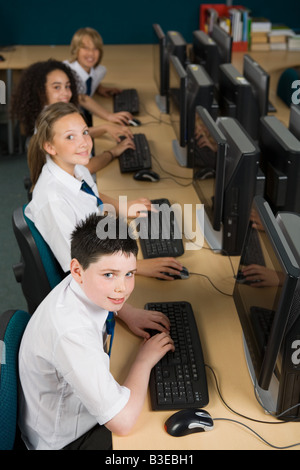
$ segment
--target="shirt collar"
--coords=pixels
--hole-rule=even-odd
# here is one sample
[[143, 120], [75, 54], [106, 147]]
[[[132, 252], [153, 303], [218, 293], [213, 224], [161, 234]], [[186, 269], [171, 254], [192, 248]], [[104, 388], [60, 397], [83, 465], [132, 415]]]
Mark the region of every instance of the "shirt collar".
[[87, 297], [84, 291], [80, 286], [74, 279], [70, 273], [70, 275], [72, 278], [70, 283], [70, 287], [73, 292], [79, 300], [83, 302], [83, 303], [86, 307], [87, 310], [91, 315], [98, 314], [96, 315], [105, 314], [105, 320], [108, 314], [108, 311], [104, 309], [97, 305]]
[[80, 190], [83, 178], [84, 180], [84, 174], [81, 165], [76, 165], [74, 171], [75, 177], [72, 176], [65, 171], [61, 168], [53, 161], [48, 154], [46, 157], [46, 164], [49, 170], [62, 184], [66, 186], [71, 190], [76, 193]]

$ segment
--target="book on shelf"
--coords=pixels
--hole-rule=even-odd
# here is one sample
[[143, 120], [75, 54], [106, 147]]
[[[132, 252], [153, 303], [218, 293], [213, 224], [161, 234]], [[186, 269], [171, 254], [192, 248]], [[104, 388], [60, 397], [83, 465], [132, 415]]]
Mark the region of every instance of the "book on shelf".
[[278, 43], [274, 42], [275, 43], [270, 42], [270, 50], [286, 50], [287, 48], [287, 42], [285, 41], [283, 42], [276, 42]]
[[251, 33], [254, 32], [270, 32], [271, 30], [272, 23], [267, 19], [262, 17], [252, 17], [251, 24]]
[[251, 43], [250, 50], [253, 51], [270, 51], [270, 43]]
[[264, 32], [260, 32], [256, 33], [254, 32], [252, 33], [251, 34], [251, 42], [252, 44], [257, 43], [268, 43], [269, 40], [268, 33]]
[[293, 36], [289, 36], [287, 40], [287, 49], [291, 51], [300, 51], [300, 34], [294, 34]]
[[284, 36], [285, 37], [289, 36], [294, 35], [294, 31], [290, 28], [287, 26], [283, 24], [279, 24], [273, 23], [271, 27], [269, 34], [270, 39], [271, 37], [275, 39], [276, 37], [280, 37]]

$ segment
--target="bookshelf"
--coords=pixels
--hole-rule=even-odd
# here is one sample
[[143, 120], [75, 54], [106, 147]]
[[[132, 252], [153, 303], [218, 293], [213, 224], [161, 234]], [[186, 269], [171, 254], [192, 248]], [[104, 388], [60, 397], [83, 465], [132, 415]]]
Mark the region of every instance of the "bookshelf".
[[248, 49], [248, 44], [250, 21], [249, 10], [243, 6], [237, 5], [231, 7], [224, 4], [202, 4], [200, 7], [199, 29], [209, 34], [212, 28], [214, 22], [218, 19], [219, 25], [225, 29], [233, 38], [232, 49], [233, 51], [246, 52]]

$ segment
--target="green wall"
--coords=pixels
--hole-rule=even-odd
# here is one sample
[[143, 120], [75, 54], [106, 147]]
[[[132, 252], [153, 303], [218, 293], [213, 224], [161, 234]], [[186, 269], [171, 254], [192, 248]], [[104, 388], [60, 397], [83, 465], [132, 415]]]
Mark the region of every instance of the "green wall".
[[[197, 0], [134, 0], [126, 1], [122, 0], [111, 1], [91, 0], [87, 2], [83, 0], [53, 0], [49, 1], [27, 0], [5, 0], [0, 7], [0, 45], [17, 44], [68, 44], [75, 30], [84, 26], [92, 26], [101, 33], [106, 44], [120, 44], [149, 43], [153, 42], [152, 23], [156, 22], [160, 24], [164, 31], [171, 30], [177, 30], [181, 32], [187, 42], [191, 42], [193, 30], [198, 29], [199, 23], [199, 7], [201, 2]], [[284, 2], [285, 8], [282, 8], [282, 3], [277, 0], [248, 0], [247, 5], [252, 11], [254, 16], [266, 16], [273, 22], [283, 22], [295, 28], [300, 26], [299, 0], [288, 0]], [[233, 5], [240, 3], [233, 1]]]

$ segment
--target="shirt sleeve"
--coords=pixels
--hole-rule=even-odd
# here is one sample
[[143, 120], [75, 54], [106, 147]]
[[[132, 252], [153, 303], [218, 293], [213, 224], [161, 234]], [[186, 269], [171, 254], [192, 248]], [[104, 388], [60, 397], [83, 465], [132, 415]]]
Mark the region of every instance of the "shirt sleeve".
[[103, 350], [101, 334], [88, 328], [75, 329], [60, 337], [54, 352], [54, 362], [57, 369], [91, 415], [94, 416], [100, 425], [104, 424], [111, 419], [123, 409], [129, 399], [130, 393], [129, 389], [118, 384], [109, 371], [109, 357]]

